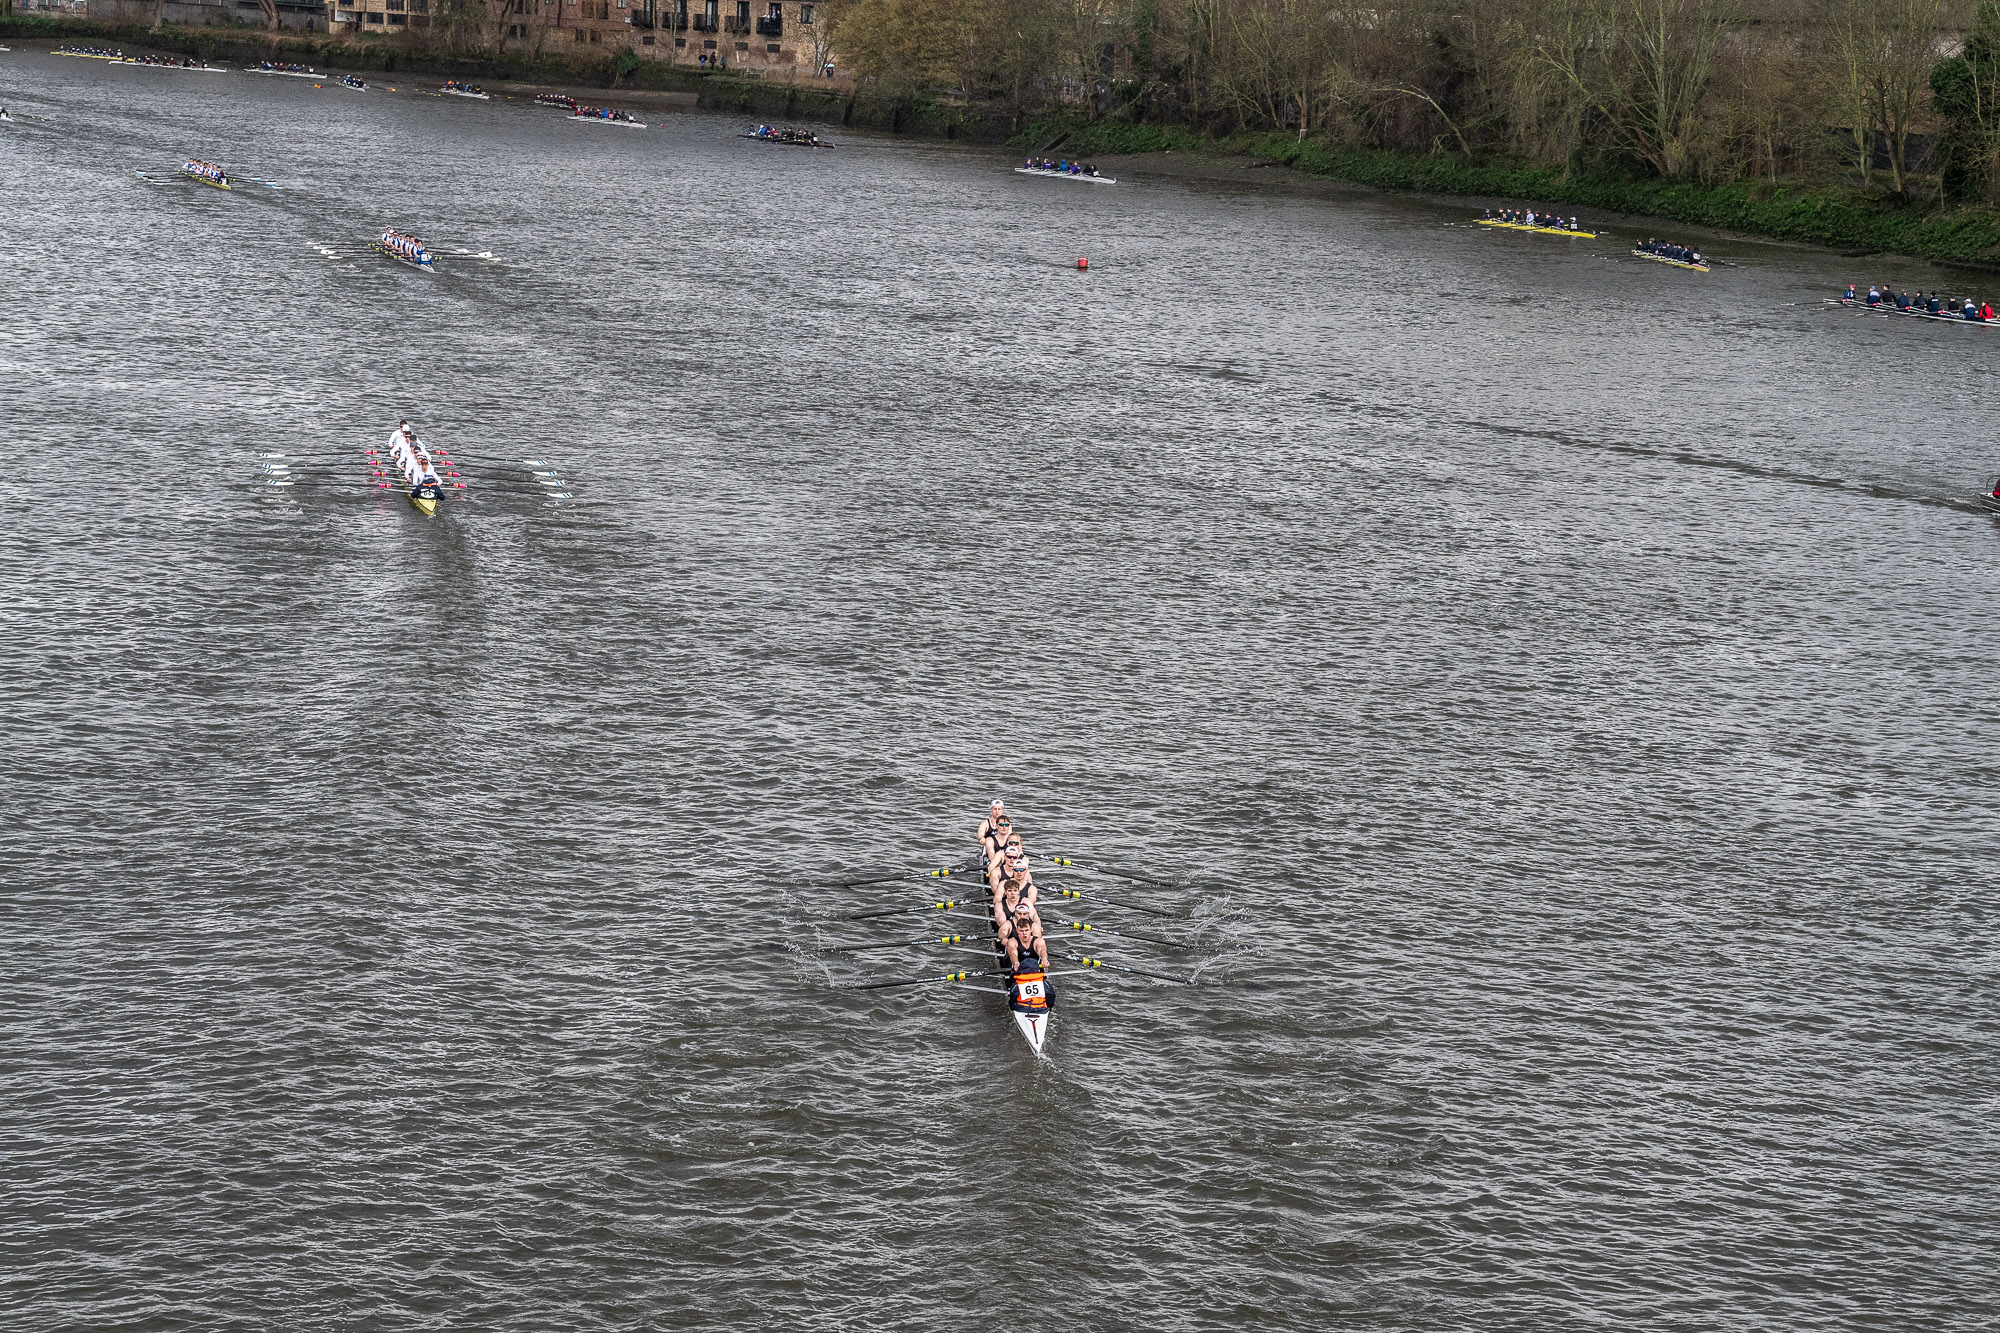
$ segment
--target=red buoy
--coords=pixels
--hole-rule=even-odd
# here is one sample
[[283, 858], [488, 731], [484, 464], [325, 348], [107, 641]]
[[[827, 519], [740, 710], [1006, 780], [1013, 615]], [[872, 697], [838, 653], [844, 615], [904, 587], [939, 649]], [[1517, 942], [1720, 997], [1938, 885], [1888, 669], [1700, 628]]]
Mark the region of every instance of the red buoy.
[[1089, 260], [1085, 257], [1081, 257], [1077, 260], [1076, 267], [1080, 270], [1087, 270], [1089, 267]]

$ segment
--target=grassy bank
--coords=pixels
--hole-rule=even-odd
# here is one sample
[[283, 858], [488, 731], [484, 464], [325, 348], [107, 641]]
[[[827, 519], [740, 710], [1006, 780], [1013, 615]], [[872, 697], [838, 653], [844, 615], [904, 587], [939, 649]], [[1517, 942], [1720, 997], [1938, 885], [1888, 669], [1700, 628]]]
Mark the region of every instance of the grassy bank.
[[0, 18], [0, 39], [40, 39], [191, 56], [216, 64], [253, 64], [261, 60], [302, 64], [329, 70], [531, 84], [583, 91], [629, 89], [693, 93], [701, 109], [736, 112], [766, 119], [797, 119], [937, 137], [998, 143], [1020, 128], [1017, 120], [1002, 113], [924, 99], [893, 99], [801, 81], [754, 77], [644, 59], [521, 53], [482, 54], [444, 53], [400, 40], [345, 40], [325, 35], [239, 26], [167, 25], [158, 30], [82, 20], [19, 15]]
[[1544, 169], [1501, 165], [1466, 166], [1450, 158], [1361, 150], [1280, 133], [1208, 138], [1175, 126], [1043, 121], [1008, 141], [1019, 150], [1039, 151], [1060, 137], [1060, 152], [1088, 157], [1176, 150], [1232, 153], [1290, 167], [1310, 176], [1390, 189], [1550, 204], [1655, 217], [1703, 227], [1813, 244], [1847, 252], [1901, 254], [1940, 262], [2000, 269], [2000, 212], [1991, 208], [1900, 205], [1850, 189], [1757, 181], [1713, 187], [1641, 179], [1572, 177]]

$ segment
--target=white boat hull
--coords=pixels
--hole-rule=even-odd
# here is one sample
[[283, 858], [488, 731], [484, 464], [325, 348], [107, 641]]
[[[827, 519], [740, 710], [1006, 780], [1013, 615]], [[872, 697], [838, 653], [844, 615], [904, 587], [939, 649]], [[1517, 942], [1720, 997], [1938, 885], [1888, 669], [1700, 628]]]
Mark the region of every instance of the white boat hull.
[[476, 93], [452, 89], [441, 89], [440, 92], [446, 95], [476, 100], [490, 100], [492, 95], [481, 93]]
[[317, 72], [304, 72], [273, 70], [264, 70], [244, 67], [242, 72], [272, 76], [300, 78], [325, 81], [330, 76]]
[[1013, 1016], [1025, 1039], [1036, 1056], [1042, 1056], [1050, 1017], [1047, 1013], [1032, 1015], [1018, 1011], [1013, 1011]]
[[1095, 175], [1025, 167], [1014, 169], [1017, 174], [1022, 174], [1111, 185], [1117, 184], [1116, 179]]
[[570, 116], [566, 118], [572, 122], [586, 122], [637, 129], [648, 128], [647, 124], [643, 122], [629, 121], [591, 116]]

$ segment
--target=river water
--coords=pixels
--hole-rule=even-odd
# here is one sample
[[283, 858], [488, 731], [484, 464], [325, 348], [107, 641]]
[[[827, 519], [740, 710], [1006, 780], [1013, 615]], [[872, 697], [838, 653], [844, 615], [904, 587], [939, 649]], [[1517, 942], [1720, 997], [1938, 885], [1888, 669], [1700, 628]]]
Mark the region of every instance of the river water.
[[[731, 119], [650, 113], [647, 131], [567, 124], [544, 108], [121, 67], [19, 50], [0, 59], [0, 401], [10, 460], [0, 566], [0, 912], [0, 1312], [9, 1328], [687, 1328], [1975, 1329], [2000, 1319], [1994, 821], [2000, 531], [1965, 498], [2000, 467], [1990, 428], [2000, 331], [1856, 317], [1819, 301], [1849, 278], [1965, 284], [1964, 276], [1731, 241], [1705, 277], [1629, 259], [1630, 229], [1585, 243], [1468, 227], [1466, 205], [1137, 170], [1111, 188], [1012, 175], [1006, 152], [847, 136], [820, 154], [745, 143]], [[1065, 977], [1047, 1061], [1033, 1059], [990, 994], [840, 988], [968, 963], [937, 947], [835, 957], [816, 945], [921, 936], [945, 919], [834, 920], [932, 895], [932, 880], [840, 891], [841, 880], [957, 862], [992, 796], [1005, 796], [1037, 851], [1166, 880], [1048, 879], [1172, 914], [1100, 904], [1084, 920], [1161, 930], [1186, 951], [1113, 939], [1097, 953], [1196, 982]], [[552, 459], [576, 502], [488, 491], [427, 521], [345, 463], [292, 489], [257, 486], [256, 452], [356, 454], [403, 416], [470, 456]], [[457, 252], [430, 277], [366, 253], [385, 223]], [[227, 194], [170, 178], [185, 153], [264, 179]]]

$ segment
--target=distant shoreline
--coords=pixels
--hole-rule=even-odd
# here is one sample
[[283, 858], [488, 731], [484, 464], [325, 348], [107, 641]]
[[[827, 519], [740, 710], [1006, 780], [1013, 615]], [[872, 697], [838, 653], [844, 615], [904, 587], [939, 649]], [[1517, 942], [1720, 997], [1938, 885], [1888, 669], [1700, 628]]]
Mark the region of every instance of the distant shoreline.
[[[1288, 168], [1300, 177], [1423, 195], [1497, 201], [1528, 207], [1561, 204], [1568, 211], [1604, 214], [1831, 250], [1851, 259], [1898, 256], [1989, 273], [2000, 270], [2000, 210], [1987, 207], [1895, 207], [1852, 190], [1764, 181], [1742, 181], [1715, 187], [1660, 181], [1568, 177], [1548, 170], [1502, 165], [1467, 166], [1448, 158], [1349, 148], [1286, 134], [1245, 134], [1210, 138], [1184, 128], [1099, 121], [1081, 124], [1057, 120], [1038, 123], [1008, 141], [1016, 150], [1118, 160], [1123, 170], [1169, 160]], [[1212, 166], [1205, 174], [1230, 175]]]

